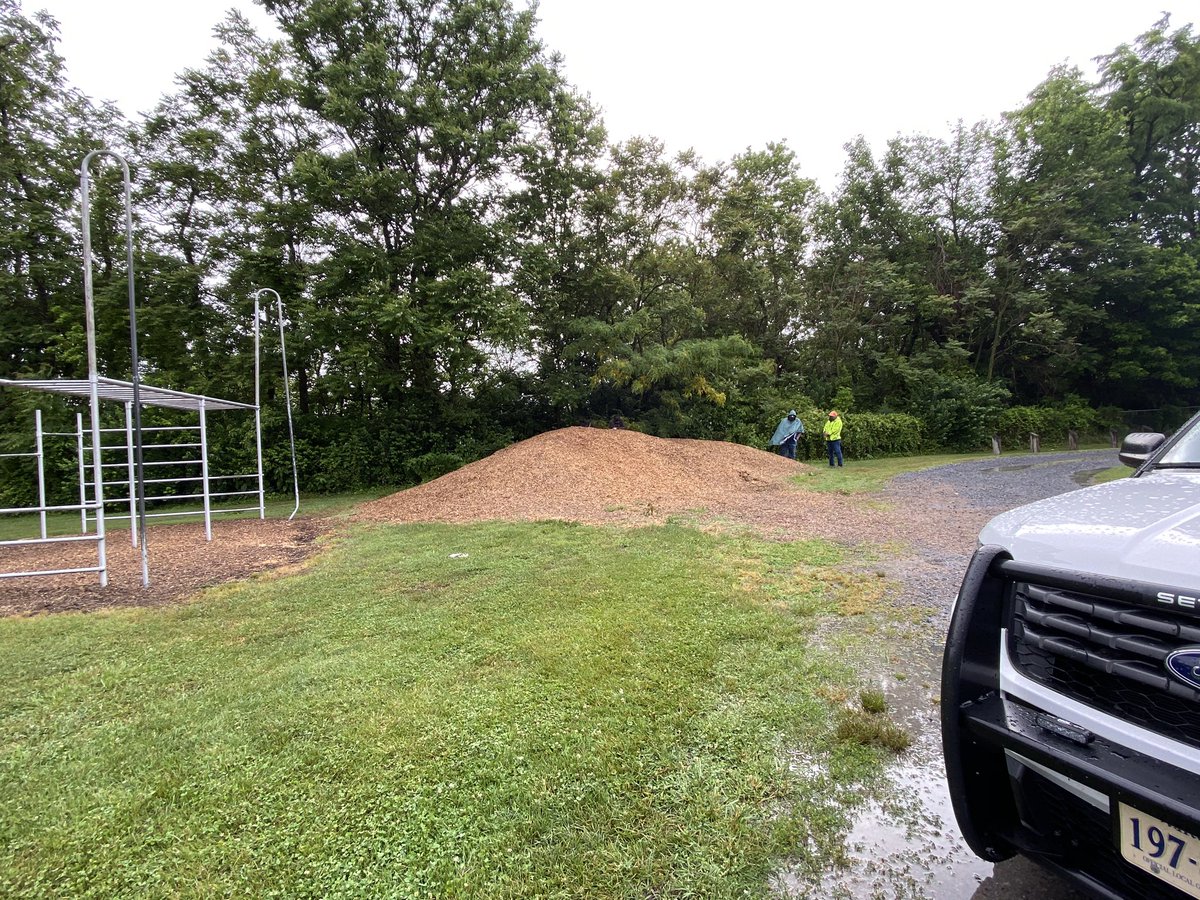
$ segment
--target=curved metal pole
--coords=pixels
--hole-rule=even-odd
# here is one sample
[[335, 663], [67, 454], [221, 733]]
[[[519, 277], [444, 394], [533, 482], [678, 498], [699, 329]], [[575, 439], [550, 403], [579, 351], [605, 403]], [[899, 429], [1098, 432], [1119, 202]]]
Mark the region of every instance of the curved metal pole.
[[290, 383], [286, 360], [286, 350], [284, 334], [284, 317], [281, 297], [278, 292], [270, 288], [263, 288], [254, 292], [255, 341], [255, 387], [256, 431], [258, 438], [260, 499], [262, 495], [261, 430], [259, 388], [259, 296], [265, 293], [273, 294], [276, 300], [283, 367], [283, 377], [289, 429], [289, 436], [294, 486], [295, 506], [289, 520], [293, 519], [298, 512], [300, 503], [298, 480], [298, 473], [290, 392]]
[[[83, 272], [91, 423], [93, 478], [93, 489], [96, 506], [96, 528], [99, 558], [98, 562], [100, 582], [102, 587], [107, 585], [106, 546], [102, 473], [102, 463], [100, 457], [98, 374], [91, 256], [88, 164], [95, 154], [88, 154], [81, 166], [81, 226], [84, 263]], [[80, 452], [81, 502], [86, 502], [84, 483], [82, 426], [80, 428]], [[86, 507], [83, 513], [86, 532]]]
[[296, 455], [289, 379], [286, 360], [286, 349], [284, 339], [284, 319], [282, 301], [276, 293], [281, 347], [281, 356], [283, 363], [283, 374], [289, 430], [289, 436], [293, 474], [295, 501], [295, 506], [292, 513], [289, 517], [290, 522], [298, 512], [300, 503], [298, 479], [298, 469]]
[[262, 450], [260, 384], [260, 313], [259, 296], [266, 291], [278, 294], [269, 288], [256, 291], [253, 296], [254, 312], [254, 381], [255, 391], [254, 395], [258, 488], [260, 520], [265, 519], [265, 492]]

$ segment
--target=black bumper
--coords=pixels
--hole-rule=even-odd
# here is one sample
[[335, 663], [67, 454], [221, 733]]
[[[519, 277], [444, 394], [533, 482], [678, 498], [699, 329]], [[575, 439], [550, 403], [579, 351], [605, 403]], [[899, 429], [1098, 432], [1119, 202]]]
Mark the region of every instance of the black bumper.
[[[1021, 853], [1055, 870], [1094, 896], [1109, 898], [1182, 898], [1180, 891], [1123, 860], [1117, 847], [1114, 813], [1120, 801], [1200, 836], [1200, 777], [1092, 735], [1083, 742], [1048, 730], [1039, 710], [999, 694], [1000, 629], [1003, 622], [1005, 581], [993, 572], [1005, 557], [998, 548], [984, 547], [976, 554], [966, 575], [949, 632], [942, 676], [942, 730], [947, 776], [956, 817], [969, 846], [981, 858], [996, 861]], [[1109, 811], [1101, 810], [1033, 767], [1011, 761], [1010, 753], [1099, 792], [1108, 799]]]

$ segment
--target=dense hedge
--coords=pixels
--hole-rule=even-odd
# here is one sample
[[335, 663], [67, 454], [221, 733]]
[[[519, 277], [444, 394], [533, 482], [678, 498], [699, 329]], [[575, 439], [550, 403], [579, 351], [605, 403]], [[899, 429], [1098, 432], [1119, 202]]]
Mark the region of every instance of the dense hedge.
[[1043, 444], [1066, 445], [1068, 431], [1075, 430], [1081, 441], [1093, 438], [1106, 431], [1109, 426], [1098, 411], [1082, 405], [1073, 404], [1056, 407], [1036, 407], [1024, 406], [1012, 407], [1001, 412], [994, 432], [999, 435], [1004, 449], [1015, 449], [1028, 446], [1031, 433], [1037, 433]]
[[915, 455], [923, 450], [924, 436], [921, 421], [913, 416], [900, 413], [851, 413], [844, 416], [843, 446], [845, 453], [859, 459], [893, 456]]
[[[309, 420], [298, 431], [302, 487], [317, 492], [346, 490], [373, 484], [410, 484], [430, 480], [494, 451], [520, 437], [471, 433], [471, 439], [429, 450], [429, 436], [406, 429], [403, 422], [382, 418], [349, 426], [342, 422], [334, 434], [322, 434], [319, 424]], [[827, 413], [803, 397], [790, 405], [784, 397], [758, 396], [722, 406], [696, 409], [667, 428], [662, 421], [622, 420], [625, 427], [663, 436], [732, 441], [765, 450], [776, 425], [789, 408], [795, 408], [807, 428], [797, 448], [798, 459], [821, 460], [826, 454], [822, 431]], [[956, 432], [949, 446], [939, 441], [948, 437], [944, 429], [931, 429], [919, 416], [897, 412], [851, 412], [844, 413], [843, 447], [848, 459], [865, 459], [959, 450], [988, 450], [991, 430], [977, 429], [986, 436], [966, 445], [964, 433]], [[1007, 450], [1027, 446], [1029, 431], [1040, 433], [1043, 443], [1065, 444], [1067, 428], [1078, 430], [1081, 440], [1106, 434], [1107, 417], [1085, 406], [1061, 407], [1016, 407], [1001, 411], [993, 427]], [[267, 442], [268, 483], [285, 489], [290, 483], [285, 434], [279, 434], [278, 423], [273, 423], [276, 440]], [[608, 428], [610, 421], [590, 420], [586, 424]], [[316, 444], [324, 444], [322, 452], [315, 451]]]
[[[851, 413], [843, 414], [843, 450], [847, 457], [860, 459], [917, 454], [923, 450], [924, 437], [920, 420], [913, 416], [900, 413]], [[807, 430], [798, 443], [797, 456], [801, 459], [819, 459], [827, 456], [822, 431], [827, 414], [816, 408], [797, 408], [797, 413]], [[759, 444], [763, 449], [772, 449], [765, 445], [779, 420], [774, 420]]]

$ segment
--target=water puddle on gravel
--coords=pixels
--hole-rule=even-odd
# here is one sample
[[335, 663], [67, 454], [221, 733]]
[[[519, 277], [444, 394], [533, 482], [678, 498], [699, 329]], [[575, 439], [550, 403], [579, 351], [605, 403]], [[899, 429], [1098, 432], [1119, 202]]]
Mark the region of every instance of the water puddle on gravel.
[[915, 652], [910, 662], [906, 679], [887, 678], [881, 686], [887, 695], [891, 716], [914, 736], [914, 745], [887, 770], [888, 785], [876, 792], [882, 799], [870, 801], [861, 811], [845, 842], [849, 867], [828, 873], [818, 885], [783, 874], [777, 878], [778, 894], [788, 898], [813, 897], [864, 900], [868, 898], [894, 898], [898, 900], [970, 898], [993, 871], [993, 865], [975, 857], [958, 835], [944, 774], [937, 704], [940, 676], [941, 648]]
[[773, 878], [774, 896], [818, 900], [1084, 900], [1066, 884], [1021, 856], [993, 866], [972, 854], [958, 832], [944, 775], [937, 701], [940, 690], [941, 647], [922, 649], [914, 646], [910, 651], [907, 678], [887, 678], [881, 685], [887, 695], [891, 716], [914, 736], [914, 745], [887, 769], [887, 783], [875, 792], [878, 798], [863, 806], [845, 842], [848, 866], [830, 872], [816, 883], [783, 870]]
[[1088, 486], [1092, 484], [1094, 479], [1101, 474], [1108, 471], [1106, 467], [1105, 468], [1089, 469], [1077, 471], [1072, 474], [1072, 480], [1077, 484], [1084, 486]]

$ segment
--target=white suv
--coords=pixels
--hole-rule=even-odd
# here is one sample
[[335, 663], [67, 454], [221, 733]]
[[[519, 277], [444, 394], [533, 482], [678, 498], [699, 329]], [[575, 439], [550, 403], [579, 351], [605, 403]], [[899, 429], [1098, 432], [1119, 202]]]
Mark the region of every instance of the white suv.
[[1029, 504], [998, 516], [984, 528], [955, 605], [943, 662], [941, 716], [947, 774], [957, 820], [970, 847], [983, 858], [997, 861], [1021, 852], [1062, 873], [1082, 889], [1102, 898], [1200, 897], [1200, 415], [1167, 440], [1160, 434], [1130, 434], [1122, 447], [1121, 461], [1138, 468], [1133, 476]]

